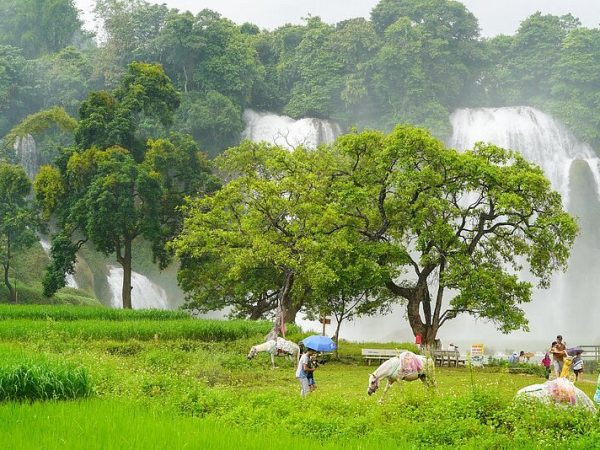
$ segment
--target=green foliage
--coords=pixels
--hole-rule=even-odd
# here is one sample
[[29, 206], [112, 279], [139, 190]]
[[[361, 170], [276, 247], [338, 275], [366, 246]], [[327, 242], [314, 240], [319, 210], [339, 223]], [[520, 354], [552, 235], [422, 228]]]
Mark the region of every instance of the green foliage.
[[10, 270], [16, 254], [24, 249], [31, 247], [37, 240], [35, 233], [37, 217], [28, 198], [31, 190], [31, 183], [22, 167], [0, 162], [0, 263], [3, 269], [3, 281], [9, 292], [9, 301], [16, 302], [14, 287], [9, 281]]
[[159, 310], [128, 310], [98, 307], [68, 306], [50, 306], [52, 307], [37, 305], [20, 306], [10, 305], [0, 305], [0, 319], [4, 320], [15, 319], [42, 320], [64, 321], [87, 320], [123, 321], [146, 320], [181, 320], [190, 318], [188, 314], [181, 311]]
[[539, 364], [527, 363], [511, 363], [505, 359], [500, 359], [490, 358], [486, 364], [486, 368], [493, 370], [501, 370], [510, 373], [520, 373], [527, 374], [536, 375], [540, 377], [545, 377], [545, 367]]
[[28, 319], [12, 319], [4, 323], [0, 333], [0, 340], [40, 339], [44, 335], [54, 334], [63, 338], [75, 338], [86, 340], [108, 339], [118, 341], [127, 341], [133, 339], [141, 341], [187, 339], [209, 342], [232, 341], [243, 338], [252, 337], [259, 343], [271, 328], [272, 324], [265, 321], [225, 321], [202, 319], [175, 319], [157, 320], [153, 317], [149, 319], [144, 318], [135, 320], [135, 326], [132, 326], [131, 320], [114, 320], [106, 321], [101, 317], [82, 320], [37, 320], [33, 322]]
[[49, 109], [38, 112], [27, 117], [16, 126], [6, 135], [5, 139], [7, 145], [12, 146], [18, 137], [22, 137], [30, 134], [36, 137], [50, 128], [55, 126], [66, 132], [71, 133], [77, 128], [77, 121], [68, 114], [60, 107], [56, 106]]
[[173, 113], [179, 104], [179, 96], [160, 66], [135, 62], [130, 64], [118, 88], [111, 92], [102, 91], [91, 93], [80, 107], [80, 120], [75, 131], [75, 147], [63, 148], [56, 162], [56, 167], [43, 169], [35, 181], [36, 195], [42, 205], [46, 218], [52, 215], [58, 219], [58, 231], [53, 238], [51, 254], [52, 260], [43, 281], [45, 295], [51, 295], [65, 285], [65, 273], [73, 273], [76, 253], [88, 239], [97, 250], [107, 255], [113, 254], [124, 269], [123, 306], [131, 308], [131, 288], [132, 247], [135, 237], [143, 237], [152, 244], [153, 257], [159, 260], [161, 268], [167, 266], [170, 256], [163, 244], [179, 230], [181, 221], [178, 209], [186, 195], [198, 195], [219, 185], [209, 174], [210, 168], [191, 139], [173, 133], [170, 141], [165, 138], [146, 142], [138, 132], [143, 117], [156, 120], [165, 127], [172, 125]]
[[13, 365], [4, 363], [0, 367], [0, 401], [25, 401], [68, 400], [88, 397], [92, 392], [92, 387], [88, 373], [84, 368], [58, 364], [40, 359]]
[[78, 16], [78, 12], [74, 0], [1, 0], [0, 5], [0, 44], [10, 45], [22, 48], [27, 58], [35, 58], [42, 55], [56, 52], [73, 43], [76, 33], [81, 33], [82, 23]]
[[[422, 129], [400, 126], [388, 135], [372, 132], [341, 136], [334, 146], [341, 154], [337, 161], [348, 159], [338, 173], [350, 172], [347, 180], [339, 176], [342, 207], [349, 223], [370, 241], [381, 242], [379, 262], [399, 272], [386, 283], [391, 292], [407, 300], [408, 318], [414, 332], [432, 343], [438, 328], [461, 313], [467, 313], [494, 321], [504, 333], [528, 325], [520, 304], [530, 300], [531, 285], [520, 280], [506, 269], [520, 270], [520, 256], [528, 261], [531, 273], [537, 277], [541, 287], [547, 287], [552, 272], [565, 269], [570, 249], [578, 231], [575, 220], [563, 210], [560, 195], [553, 190], [539, 167], [531, 165], [518, 154], [490, 145], [477, 144], [474, 149], [462, 153], [449, 149]], [[441, 302], [446, 288], [457, 292], [444, 312]], [[413, 280], [402, 274], [402, 270], [413, 273]], [[428, 293], [435, 284], [437, 292]]]
[[21, 49], [15, 47], [0, 45], [0, 135], [4, 135], [17, 120], [21, 117], [24, 112], [23, 97], [25, 97], [27, 89], [26, 66], [26, 62], [22, 54]]
[[[245, 143], [229, 150], [218, 160], [223, 175], [231, 181], [214, 195], [189, 203], [183, 231], [173, 246], [183, 262], [179, 280], [190, 296], [188, 306], [209, 310], [232, 304], [244, 311], [270, 310], [267, 294], [291, 286], [291, 304], [304, 307], [314, 315], [329, 311], [340, 318], [384, 310], [392, 296], [406, 300], [409, 321], [414, 332], [432, 343], [440, 326], [464, 312], [495, 322], [503, 332], [528, 327], [521, 304], [530, 301], [532, 286], [508, 270], [519, 271], [523, 257], [542, 288], [548, 285], [552, 272], [565, 269], [578, 228], [573, 218], [563, 211], [560, 195], [554, 191], [540, 169], [527, 162], [520, 155], [491, 145], [477, 144], [474, 149], [461, 153], [446, 147], [422, 129], [399, 125], [388, 136], [378, 132], [354, 133], [340, 137], [333, 146], [310, 151], [300, 148], [290, 152], [264, 144]], [[448, 309], [441, 309], [446, 288], [456, 292]], [[433, 293], [430, 286], [439, 286]]]
[[194, 92], [184, 94], [181, 107], [176, 112], [176, 127], [181, 131], [192, 135], [199, 144], [201, 148], [206, 149], [211, 156], [215, 156], [223, 150], [237, 143], [244, 126], [241, 116], [241, 109], [230, 98], [214, 90], [210, 90], [205, 94]]

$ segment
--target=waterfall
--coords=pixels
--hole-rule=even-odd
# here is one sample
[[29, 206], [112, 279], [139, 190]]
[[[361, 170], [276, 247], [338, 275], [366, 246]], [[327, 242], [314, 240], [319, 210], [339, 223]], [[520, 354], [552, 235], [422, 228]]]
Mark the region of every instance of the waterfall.
[[453, 129], [450, 146], [462, 150], [472, 148], [476, 142], [481, 141], [495, 144], [501, 147], [518, 151], [529, 161], [541, 167], [555, 190], [561, 193], [565, 207], [569, 205], [569, 175], [572, 163], [577, 160], [585, 161], [591, 170], [597, 185], [600, 185], [599, 161], [591, 148], [586, 144], [580, 143], [564, 126], [549, 115], [530, 107], [515, 107], [466, 109], [456, 110], [450, 118]]
[[[79, 287], [77, 282], [75, 279], [74, 275], [70, 274], [66, 274], [65, 277], [66, 286], [72, 288], [78, 289]], [[50, 242], [47, 238], [41, 237], [40, 239], [40, 243], [45, 253], [49, 256], [50, 256], [51, 247], [51, 243]]]
[[[471, 148], [478, 140], [520, 152], [525, 159], [540, 166], [554, 188], [562, 195], [564, 208], [579, 219], [580, 233], [572, 251], [567, 272], [554, 274], [549, 290], [534, 289], [532, 303], [523, 306], [530, 323], [531, 334], [516, 332], [511, 337], [534, 341], [544, 341], [547, 347], [557, 334], [563, 334], [570, 346], [591, 343], [600, 337], [595, 319], [600, 311], [594, 300], [598, 288], [596, 279], [600, 269], [597, 256], [600, 251], [600, 242], [596, 236], [600, 220], [600, 161], [589, 145], [580, 142], [559, 122], [549, 115], [530, 107], [506, 107], [498, 108], [458, 109], [450, 117], [453, 129], [450, 146], [462, 150]], [[459, 318], [446, 325], [441, 333], [475, 339], [478, 333], [489, 336], [492, 328], [467, 318]], [[523, 273], [521, 277], [535, 283], [527, 274]]]
[[[153, 282], [145, 276], [134, 271], [132, 271], [131, 281], [133, 289], [131, 294], [132, 298], [132, 307], [135, 309], [170, 309], [169, 304], [165, 290]], [[111, 301], [111, 305], [116, 308], [122, 308], [122, 295], [123, 269], [117, 266], [107, 265], [109, 271], [108, 278], [108, 282], [112, 296]]]
[[335, 122], [312, 118], [306, 118], [295, 120], [286, 116], [281, 116], [266, 112], [256, 112], [250, 109], [246, 109], [243, 114], [243, 118], [246, 124], [246, 128], [242, 133], [242, 138], [251, 140], [255, 142], [259, 142], [263, 141], [289, 149], [302, 145], [308, 148], [315, 148], [320, 144], [333, 142], [338, 135], [341, 134], [341, 128]]
[[39, 157], [35, 140], [30, 134], [23, 137], [17, 136], [14, 147], [17, 157], [21, 165], [25, 170], [29, 179], [33, 180], [38, 171], [40, 166]]

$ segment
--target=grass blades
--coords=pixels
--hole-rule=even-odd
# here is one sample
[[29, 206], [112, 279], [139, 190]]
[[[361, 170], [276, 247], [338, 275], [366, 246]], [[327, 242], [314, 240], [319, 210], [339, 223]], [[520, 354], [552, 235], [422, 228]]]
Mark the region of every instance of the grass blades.
[[86, 397], [90, 395], [92, 391], [91, 385], [87, 371], [83, 368], [53, 363], [43, 360], [31, 361], [0, 366], [0, 401], [27, 401], [50, 400], [66, 400]]

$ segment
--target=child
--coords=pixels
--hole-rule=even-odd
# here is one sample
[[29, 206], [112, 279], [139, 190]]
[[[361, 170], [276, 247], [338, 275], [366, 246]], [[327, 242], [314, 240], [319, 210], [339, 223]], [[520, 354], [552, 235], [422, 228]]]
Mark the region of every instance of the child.
[[583, 360], [581, 356], [582, 352], [577, 350], [576, 355], [573, 359], [572, 363], [572, 367], [575, 374], [575, 381], [578, 381], [579, 373], [580, 375], [583, 371], [583, 364], [584, 364]]
[[[316, 383], [314, 379], [314, 371], [309, 371], [311, 372], [307, 372], [308, 385], [309, 385], [310, 392], [312, 392], [317, 388]], [[317, 354], [312, 354], [309, 360], [308, 367], [316, 369], [318, 367], [317, 358]]]
[[597, 382], [597, 388], [596, 392], [594, 396], [594, 401], [600, 405], [600, 374], [599, 374]]
[[551, 370], [551, 361], [550, 356], [548, 352], [546, 352], [542, 362], [541, 362], [545, 369], [545, 377], [548, 381], [550, 376]]

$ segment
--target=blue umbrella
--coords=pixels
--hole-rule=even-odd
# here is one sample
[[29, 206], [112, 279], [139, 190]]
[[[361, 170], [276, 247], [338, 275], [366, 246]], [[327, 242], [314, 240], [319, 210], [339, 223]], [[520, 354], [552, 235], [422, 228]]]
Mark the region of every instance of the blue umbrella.
[[306, 347], [316, 351], [332, 351], [336, 349], [336, 345], [334, 341], [330, 337], [326, 336], [317, 335], [313, 335], [306, 338], [301, 341], [304, 345]]

